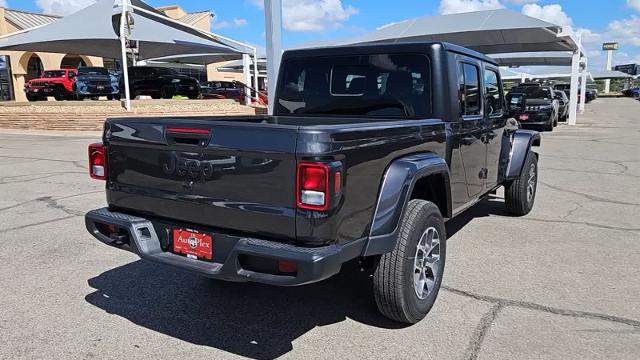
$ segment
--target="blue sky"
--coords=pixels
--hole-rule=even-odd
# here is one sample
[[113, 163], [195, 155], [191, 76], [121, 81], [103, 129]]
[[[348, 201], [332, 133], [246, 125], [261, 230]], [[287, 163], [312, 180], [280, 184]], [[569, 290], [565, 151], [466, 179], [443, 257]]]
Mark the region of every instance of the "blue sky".
[[[619, 41], [622, 49], [615, 55], [617, 63], [640, 62], [640, 0], [610, 0], [604, 1], [580, 0], [380, 0], [283, 0], [285, 20], [284, 44], [290, 45], [334, 38], [347, 38], [389, 23], [417, 16], [430, 15], [505, 7], [561, 25], [568, 25], [583, 33], [585, 43], [588, 50], [592, 67], [604, 67], [604, 55], [599, 50], [603, 41]], [[265, 43], [263, 13], [261, 8], [262, 0], [146, 0], [153, 6], [179, 4], [189, 11], [210, 10], [216, 14], [213, 31], [236, 39], [261, 45]], [[4, 1], [11, 8], [42, 12], [68, 13], [90, 4], [94, 0], [0, 0], [0, 5]]]

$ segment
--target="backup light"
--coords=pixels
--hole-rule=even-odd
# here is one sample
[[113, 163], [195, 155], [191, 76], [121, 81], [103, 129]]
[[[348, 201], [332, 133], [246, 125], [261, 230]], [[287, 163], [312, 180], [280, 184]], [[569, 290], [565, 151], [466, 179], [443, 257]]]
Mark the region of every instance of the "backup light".
[[297, 205], [299, 208], [319, 211], [323, 211], [327, 210], [329, 205], [328, 201], [329, 197], [329, 168], [326, 164], [320, 163], [303, 162], [298, 164], [297, 175]]

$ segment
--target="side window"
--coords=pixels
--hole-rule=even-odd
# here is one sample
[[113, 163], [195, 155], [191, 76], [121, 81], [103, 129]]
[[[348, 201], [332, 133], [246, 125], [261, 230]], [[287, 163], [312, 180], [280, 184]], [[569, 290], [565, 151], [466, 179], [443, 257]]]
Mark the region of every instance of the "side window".
[[500, 85], [498, 80], [499, 76], [494, 70], [486, 69], [484, 74], [486, 91], [487, 105], [488, 109], [487, 110], [490, 116], [493, 115], [500, 114], [503, 107], [503, 95], [500, 89]]
[[461, 63], [459, 74], [459, 84], [461, 111], [461, 115], [480, 115], [480, 99], [479, 68], [474, 65], [466, 63]]

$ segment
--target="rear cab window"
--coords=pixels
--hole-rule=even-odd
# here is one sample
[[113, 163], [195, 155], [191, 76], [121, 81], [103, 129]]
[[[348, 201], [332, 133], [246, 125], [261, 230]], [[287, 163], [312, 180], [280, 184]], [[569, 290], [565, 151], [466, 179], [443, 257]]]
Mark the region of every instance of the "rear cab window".
[[285, 62], [276, 101], [276, 115], [325, 115], [383, 117], [392, 118], [426, 118], [432, 113], [430, 60], [426, 55], [412, 54], [373, 54], [371, 55], [358, 55], [306, 58], [292, 58]]
[[486, 91], [487, 109], [489, 116], [497, 116], [502, 115], [503, 106], [504, 102], [504, 94], [501, 85], [499, 81], [499, 76], [496, 70], [491, 69], [487, 68], [484, 73], [484, 82]]
[[459, 88], [460, 110], [460, 114], [463, 116], [475, 116], [480, 115], [481, 109], [481, 105], [480, 101], [481, 97], [481, 91], [479, 79], [479, 67], [473, 64], [467, 63], [459, 63]]

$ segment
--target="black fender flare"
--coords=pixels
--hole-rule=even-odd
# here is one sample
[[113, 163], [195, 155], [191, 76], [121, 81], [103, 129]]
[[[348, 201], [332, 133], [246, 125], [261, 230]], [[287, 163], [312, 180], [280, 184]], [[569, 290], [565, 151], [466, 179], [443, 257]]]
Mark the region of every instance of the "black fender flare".
[[386, 170], [380, 190], [368, 240], [363, 252], [363, 256], [381, 255], [392, 251], [395, 246], [400, 221], [409, 202], [409, 199], [418, 180], [433, 175], [444, 175], [447, 204], [447, 213], [442, 217], [451, 217], [451, 209], [450, 179], [448, 163], [437, 154], [429, 153], [422, 153], [408, 156], [394, 160]]
[[535, 131], [518, 129], [514, 132], [511, 139], [511, 148], [509, 153], [509, 157], [505, 175], [505, 180], [510, 181], [516, 179], [521, 175], [525, 160], [528, 153], [533, 146], [540, 146], [541, 142], [541, 137], [539, 133]]

